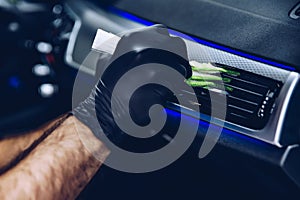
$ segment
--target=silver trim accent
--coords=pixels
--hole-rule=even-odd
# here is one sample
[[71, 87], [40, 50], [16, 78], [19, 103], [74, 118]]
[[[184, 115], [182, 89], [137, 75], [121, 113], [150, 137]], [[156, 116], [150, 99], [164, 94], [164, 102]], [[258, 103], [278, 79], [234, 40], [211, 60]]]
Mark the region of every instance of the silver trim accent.
[[82, 21], [81, 20], [71, 8], [66, 4], [64, 5], [67, 10], [68, 14], [70, 14], [70, 18], [71, 17], [75, 20], [73, 29], [72, 30], [70, 36], [69, 41], [66, 52], [65, 57], [65, 62], [71, 66], [78, 69], [84, 69], [85, 72], [91, 75], [95, 75], [95, 71], [87, 67], [81, 65], [74, 61], [73, 56], [75, 46], [77, 37], [79, 33], [80, 29], [82, 25]]
[[297, 5], [291, 10], [290, 15], [289, 13], [290, 18], [295, 19], [299, 19], [300, 17], [300, 16], [295, 14], [296, 12], [300, 7], [300, 3], [297, 4], [299, 5]]
[[292, 146], [288, 146], [285, 151], [280, 160], [280, 166], [283, 167], [284, 165], [285, 160], [286, 162], [287, 157], [292, 149], [299, 147], [299, 145], [290, 145]]
[[281, 145], [280, 140], [281, 135], [285, 117], [291, 97], [299, 79], [299, 74], [294, 72], [291, 72], [290, 76], [289, 76], [285, 85], [284, 86], [284, 87], [287, 85], [289, 86], [286, 88], [283, 89], [285, 89], [282, 95], [286, 95], [284, 96], [279, 96], [279, 98], [285, 97], [283, 101], [281, 103], [280, 108], [278, 108], [279, 114], [275, 136], [274, 140], [275, 144]]

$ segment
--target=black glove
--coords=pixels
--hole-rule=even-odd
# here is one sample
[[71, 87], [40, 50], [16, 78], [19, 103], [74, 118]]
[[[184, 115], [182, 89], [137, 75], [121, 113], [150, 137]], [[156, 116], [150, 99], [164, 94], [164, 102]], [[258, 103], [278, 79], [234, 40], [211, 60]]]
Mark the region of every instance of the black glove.
[[[127, 134], [120, 129], [116, 122], [118, 120], [127, 119], [129, 113], [132, 120], [139, 126], [146, 126], [151, 121], [148, 113], [151, 106], [155, 104], [163, 105], [168, 101], [176, 101], [176, 97], [173, 94], [172, 90], [176, 89], [176, 85], [170, 84], [166, 75], [165, 71], [160, 69], [159, 65], [165, 65], [178, 71], [182, 76], [182, 80], [176, 80], [183, 82], [185, 78], [189, 78], [192, 74], [187, 57], [186, 45], [182, 39], [170, 36], [166, 28], [159, 25], [138, 30], [125, 35], [121, 39], [113, 55], [103, 54], [97, 65], [97, 73], [100, 79], [88, 98], [77, 107], [74, 111], [74, 115], [81, 121], [88, 126], [99, 139], [103, 141], [103, 133], [114, 143], [121, 143], [123, 136]], [[122, 84], [123, 89], [115, 91], [114, 96], [113, 93], [115, 87], [123, 76], [126, 84]], [[150, 83], [138, 88], [133, 94], [128, 92], [136, 87], [136, 84], [141, 82]], [[166, 79], [167, 88], [155, 83]], [[112, 110], [112, 104], [116, 106]], [[147, 68], [142, 66], [148, 64]], [[140, 68], [139, 71], [134, 69]], [[147, 135], [149, 133], [142, 133]]]

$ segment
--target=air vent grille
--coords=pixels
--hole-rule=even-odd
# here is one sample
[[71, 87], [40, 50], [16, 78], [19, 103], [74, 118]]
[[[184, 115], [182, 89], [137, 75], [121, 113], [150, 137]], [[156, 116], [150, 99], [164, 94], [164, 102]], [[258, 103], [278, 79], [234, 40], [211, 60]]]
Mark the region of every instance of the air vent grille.
[[[259, 75], [229, 66], [217, 63], [210, 63], [209, 65], [216, 68], [221, 75], [225, 90], [226, 91], [222, 91], [217, 88], [220, 83], [220, 80], [214, 80], [209, 76], [213, 75], [213, 71], [207, 72], [203, 72], [208, 69], [206, 67], [199, 75], [204, 75], [204, 79], [206, 79], [207, 73], [210, 80], [205, 81], [211, 84], [198, 86], [195, 82], [192, 83], [187, 81], [187, 83], [193, 86], [197, 96], [198, 102], [191, 102], [189, 97], [191, 94], [189, 92], [182, 90], [182, 94], [187, 98], [184, 106], [192, 109], [196, 105], [200, 105], [200, 109], [201, 113], [211, 115], [211, 102], [210, 93], [212, 92], [221, 95], [226, 95], [227, 101], [226, 105], [227, 109], [226, 121], [252, 129], [262, 129], [266, 124], [273, 111], [275, 104], [275, 100], [279, 93], [282, 86], [281, 82]], [[198, 63], [200, 67], [203, 67], [201, 63]], [[222, 102], [215, 102], [216, 104], [220, 104]], [[195, 73], [195, 68], [192, 69]]]

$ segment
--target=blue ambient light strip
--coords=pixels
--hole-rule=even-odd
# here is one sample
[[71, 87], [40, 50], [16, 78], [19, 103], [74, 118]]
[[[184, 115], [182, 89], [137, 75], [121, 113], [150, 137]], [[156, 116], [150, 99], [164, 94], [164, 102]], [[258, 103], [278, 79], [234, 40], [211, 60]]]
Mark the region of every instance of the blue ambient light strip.
[[[206, 128], [210, 126], [216, 126], [218, 125], [209, 124], [211, 123], [201, 120], [197, 119], [191, 116], [186, 115], [177, 111], [171, 110], [173, 109], [165, 108], [164, 110], [168, 115], [178, 117], [185, 117], [183, 118], [193, 123], [197, 123], [203, 127], [204, 128]], [[237, 138], [244, 139], [253, 143], [260, 145], [266, 145], [266, 143], [260, 140], [253, 138], [250, 137], [233, 131], [229, 129], [223, 127], [222, 133], [224, 134], [228, 134], [232, 136]]]
[[[205, 40], [190, 36], [189, 35], [190, 38], [184, 36], [184, 34], [180, 35], [179, 36], [177, 32], [170, 30], [169, 31], [170, 33], [184, 38], [186, 39], [190, 39], [191, 38], [195, 41], [206, 46], [212, 47], [221, 50], [237, 55], [253, 60], [267, 64], [277, 67], [289, 70], [291, 71], [295, 71], [295, 68], [294, 68], [290, 66], [286, 65], [276, 62], [268, 60], [252, 55], [235, 50], [230, 48], [213, 43]], [[109, 11], [110, 11], [122, 17], [141, 24], [148, 26], [154, 25], [155, 23], [145, 20], [129, 13], [118, 9], [114, 7], [109, 7]]]

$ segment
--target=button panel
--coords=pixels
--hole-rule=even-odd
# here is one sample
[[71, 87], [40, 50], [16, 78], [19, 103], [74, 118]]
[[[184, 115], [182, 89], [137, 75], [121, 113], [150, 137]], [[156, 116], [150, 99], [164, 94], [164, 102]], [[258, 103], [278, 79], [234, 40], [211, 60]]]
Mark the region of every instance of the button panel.
[[[6, 119], [19, 119], [15, 116], [23, 116], [23, 113], [30, 114], [38, 121], [47, 121], [50, 116], [54, 117], [62, 113], [64, 109], [71, 105], [71, 94], [74, 80], [76, 76], [76, 70], [70, 67], [65, 63], [64, 58], [69, 41], [69, 38], [65, 36], [70, 34], [73, 28], [75, 21], [60, 4], [52, 5], [47, 4], [42, 11], [23, 12], [19, 11], [1, 10], [0, 15], [0, 28], [1, 34], [0, 41], [1, 45], [0, 66], [0, 89], [3, 95], [0, 101], [3, 106], [0, 113], [0, 132], [6, 132], [10, 125], [2, 124], [3, 121], [9, 121]], [[28, 126], [32, 126], [36, 123], [28, 123]], [[8, 131], [14, 129], [13, 125]], [[44, 115], [40, 112], [48, 112]], [[20, 122], [14, 122], [11, 124], [17, 124]]]

